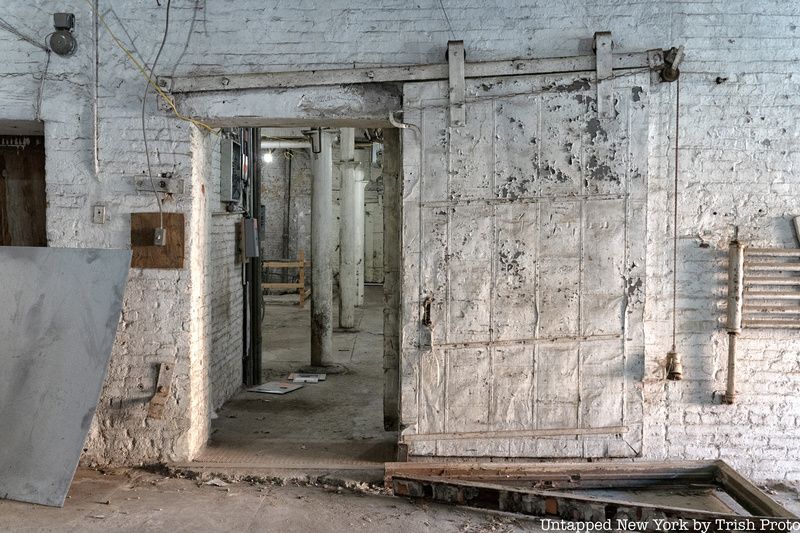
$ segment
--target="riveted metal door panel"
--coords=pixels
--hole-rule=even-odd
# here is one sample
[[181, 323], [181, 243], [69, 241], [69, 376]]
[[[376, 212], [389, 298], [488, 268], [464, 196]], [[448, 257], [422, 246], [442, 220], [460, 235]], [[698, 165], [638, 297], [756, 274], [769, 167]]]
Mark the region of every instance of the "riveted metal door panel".
[[641, 386], [644, 350], [642, 331], [649, 76], [644, 73], [616, 76], [614, 82], [615, 117], [599, 118], [596, 108], [597, 86], [592, 73], [552, 76], [518, 76], [467, 81], [466, 126], [449, 127], [447, 82], [408, 83], [404, 89], [404, 120], [419, 127], [404, 131], [403, 249], [401, 391], [402, 436], [412, 455], [516, 457], [621, 457], [640, 453], [642, 436]]

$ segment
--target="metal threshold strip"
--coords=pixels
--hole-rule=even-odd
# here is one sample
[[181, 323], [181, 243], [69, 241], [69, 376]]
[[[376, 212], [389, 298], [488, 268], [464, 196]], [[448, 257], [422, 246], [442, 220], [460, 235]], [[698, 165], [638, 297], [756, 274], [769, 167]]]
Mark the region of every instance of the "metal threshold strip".
[[[263, 72], [257, 73], [175, 76], [161, 76], [157, 77], [159, 86], [174, 94], [234, 90], [356, 84], [448, 80], [449, 68], [447, 63], [437, 64], [409, 65], [367, 68], [326, 69], [298, 71]], [[596, 69], [596, 55], [586, 55], [556, 58], [520, 59], [464, 63], [464, 79], [503, 76], [556, 74], [591, 71]], [[645, 52], [616, 53], [612, 55], [612, 70], [648, 69], [657, 70], [664, 67], [664, 52], [659, 49]]]
[[643, 531], [680, 530], [669, 528], [679, 523], [691, 530], [713, 531], [717, 532], [739, 530], [762, 531], [800, 531], [800, 520], [764, 493], [723, 461], [686, 461], [651, 463], [520, 463], [426, 462], [386, 463], [384, 484], [398, 496], [420, 498], [432, 501], [543, 517], [547, 519], [592, 522], [602, 530], [616, 529]]

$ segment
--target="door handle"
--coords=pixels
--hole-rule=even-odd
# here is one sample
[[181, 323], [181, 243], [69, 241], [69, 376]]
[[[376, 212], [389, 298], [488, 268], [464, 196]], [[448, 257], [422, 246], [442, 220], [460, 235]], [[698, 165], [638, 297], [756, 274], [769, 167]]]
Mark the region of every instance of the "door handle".
[[423, 302], [423, 314], [422, 321], [423, 325], [427, 327], [431, 327], [432, 323], [431, 316], [431, 305], [434, 299], [430, 296], [427, 296]]

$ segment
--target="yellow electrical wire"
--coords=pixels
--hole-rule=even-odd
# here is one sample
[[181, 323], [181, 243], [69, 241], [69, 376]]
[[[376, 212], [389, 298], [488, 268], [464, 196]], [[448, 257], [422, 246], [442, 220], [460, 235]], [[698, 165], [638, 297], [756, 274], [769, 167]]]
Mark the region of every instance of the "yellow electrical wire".
[[147, 72], [146, 68], [140, 63], [114, 33], [109, 26], [105, 19], [99, 12], [94, 9], [94, 5], [89, 0], [85, 0], [94, 14], [103, 25], [116, 44], [136, 67], [147, 81], [161, 97], [172, 111], [176, 117], [182, 120], [204, 129], [213, 134], [218, 134], [217, 130], [199, 120], [182, 114], [178, 110], [173, 100], [158, 86]]
[[[84, 0], [98, 19], [103, 25], [115, 43], [126, 55], [156, 92], [166, 103], [177, 118], [189, 122], [214, 134], [218, 134], [218, 131], [207, 124], [197, 119], [190, 117], [179, 112], [174, 102], [153, 79], [142, 64], [136, 59], [130, 51], [113, 32], [105, 19], [99, 11], [95, 11], [94, 6], [90, 0]], [[293, 140], [293, 138], [266, 136], [264, 138], [275, 140]]]

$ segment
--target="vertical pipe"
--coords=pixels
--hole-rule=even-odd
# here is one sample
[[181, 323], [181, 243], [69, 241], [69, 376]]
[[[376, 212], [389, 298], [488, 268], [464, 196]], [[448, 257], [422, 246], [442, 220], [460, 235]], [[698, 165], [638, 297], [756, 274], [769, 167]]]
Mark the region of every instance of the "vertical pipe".
[[[282, 257], [285, 259], [291, 259], [289, 252], [289, 243], [292, 237], [292, 158], [294, 155], [291, 150], [285, 150], [283, 154], [288, 162], [288, 166], [286, 172], [286, 217], [283, 222], [283, 252]], [[289, 283], [289, 268], [283, 268], [284, 272], [283, 279], [284, 283]], [[305, 266], [301, 269], [305, 277]], [[301, 252], [305, 253], [302, 249]]]
[[[243, 258], [241, 267], [242, 281], [244, 294], [242, 299], [243, 309], [242, 329], [243, 369], [243, 381], [246, 386], [257, 384], [253, 375], [252, 368], [252, 363], [251, 336], [250, 331], [252, 323], [251, 316], [250, 279], [250, 262]], [[244, 161], [246, 145], [246, 139], [245, 135], [246, 129], [238, 127], [237, 132], [241, 148], [241, 161]], [[245, 213], [248, 211], [248, 193], [246, 185], [243, 182], [243, 187], [240, 198], [241, 206]], [[240, 224], [245, 224], [246, 214], [239, 221]], [[240, 231], [244, 231], [243, 226]], [[242, 177], [247, 178], [244, 174]]]
[[736, 343], [738, 336], [742, 330], [744, 275], [744, 246], [737, 240], [732, 240], [729, 247], [727, 315], [727, 328], [729, 339], [727, 379], [726, 392], [724, 398], [725, 403], [733, 404], [736, 396], [735, 383]]
[[[261, 249], [259, 246], [259, 256], [249, 259], [251, 273], [250, 277], [251, 317], [252, 322], [251, 326], [252, 366], [253, 384], [260, 384], [262, 371], [262, 332], [261, 328], [263, 312], [262, 267]], [[261, 165], [257, 163], [261, 161], [261, 156], [259, 148], [260, 132], [259, 128], [250, 128], [249, 133], [250, 159], [248, 170], [251, 174], [249, 179], [250, 193], [250, 209], [251, 217], [260, 217], [261, 195]], [[257, 227], [261, 226], [260, 222]]]
[[339, 309], [339, 326], [343, 328], [353, 328], [355, 324], [355, 316], [354, 312], [357, 299], [357, 288], [356, 255], [357, 251], [356, 234], [356, 208], [357, 204], [354, 153], [354, 128], [341, 128], [341, 160], [342, 172], [340, 222], [340, 253], [339, 286], [340, 290]]
[[98, 15], [99, 11], [99, 0], [94, 0], [92, 9], [93, 13], [93, 45], [94, 49], [93, 96], [93, 151], [95, 175], [96, 179], [100, 180], [100, 169], [99, 126], [99, 19]]
[[[290, 150], [283, 150], [285, 165], [284, 163], [285, 173], [284, 206], [284, 215], [282, 241], [282, 252], [281, 257], [284, 259], [289, 259], [290, 222], [291, 212], [291, 198], [292, 176], [292, 159]], [[289, 269], [284, 269], [281, 275], [284, 283], [289, 282]]]
[[383, 130], [384, 138], [383, 177], [384, 188], [383, 209], [384, 250], [383, 255], [384, 267], [384, 319], [383, 330], [384, 334], [383, 355], [384, 385], [383, 411], [384, 415], [384, 429], [391, 431], [397, 430], [399, 421], [399, 390], [400, 380], [399, 375], [400, 289], [401, 197], [400, 193], [402, 160], [400, 130], [395, 128]]
[[356, 235], [355, 239], [356, 245], [356, 295], [357, 293], [356, 305], [363, 306], [364, 302], [364, 245], [365, 223], [365, 211], [364, 207], [365, 195], [365, 188], [369, 180], [371, 169], [371, 150], [362, 150], [356, 151], [355, 159], [360, 162], [356, 172]]
[[319, 136], [319, 153], [311, 152], [313, 173], [311, 212], [312, 290], [311, 321], [311, 366], [322, 366], [324, 360], [330, 361], [332, 353], [332, 269], [331, 265], [332, 225], [332, 133], [320, 131], [311, 134]]

